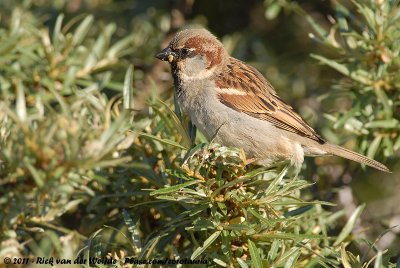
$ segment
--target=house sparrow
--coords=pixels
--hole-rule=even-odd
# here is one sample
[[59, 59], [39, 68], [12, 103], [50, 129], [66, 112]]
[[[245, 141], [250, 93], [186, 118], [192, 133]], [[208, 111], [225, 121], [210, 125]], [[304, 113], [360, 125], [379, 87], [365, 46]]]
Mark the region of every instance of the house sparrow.
[[247, 155], [255, 160], [255, 164], [270, 165], [278, 161], [289, 160], [296, 169], [300, 169], [305, 156], [335, 155], [373, 167], [379, 170], [389, 172], [386, 166], [374, 160], [342, 147], [328, 143], [311, 128], [292, 108], [279, 97], [272, 86], [257, 70], [241, 61], [230, 56], [217, 38], [205, 29], [188, 29], [177, 33], [167, 47], [155, 55], [157, 59], [170, 62], [177, 100], [183, 111], [189, 115], [191, 120], [198, 129], [209, 139], [213, 137], [216, 142], [226, 146], [243, 148]]

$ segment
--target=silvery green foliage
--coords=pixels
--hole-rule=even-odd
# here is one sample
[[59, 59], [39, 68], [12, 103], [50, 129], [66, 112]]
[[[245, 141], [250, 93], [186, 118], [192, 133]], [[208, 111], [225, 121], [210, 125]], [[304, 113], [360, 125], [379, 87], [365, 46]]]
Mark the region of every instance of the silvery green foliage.
[[[2, 13], [0, 19], [0, 236], [0, 257], [36, 257], [39, 252], [44, 255], [65, 258], [110, 256], [115, 259], [127, 257], [144, 259], [165, 258], [206, 258], [215, 266], [332, 267], [336, 266], [355, 267], [361, 264], [361, 257], [348, 251], [347, 245], [353, 238], [352, 229], [362, 210], [361, 205], [337, 237], [329, 237], [328, 232], [336, 227], [342, 212], [330, 213], [323, 208], [332, 204], [313, 200], [308, 192], [309, 182], [300, 178], [288, 177], [285, 169], [249, 169], [246, 165], [247, 159], [241, 150], [204, 142], [190, 149], [192, 136], [173, 111], [171, 98], [162, 103], [155, 97], [148, 100], [149, 108], [145, 114], [135, 112], [134, 94], [141, 90], [131, 86], [144, 75], [137, 67], [133, 68], [125, 57], [132, 55], [151, 61], [155, 48], [159, 45], [160, 29], [166, 33], [171, 22], [169, 15], [148, 12], [148, 18], [135, 18], [132, 34], [120, 35], [116, 23], [101, 24], [95, 16], [88, 15], [67, 19], [60, 14], [48, 28], [24, 5], [43, 1], [26, 1], [8, 14]], [[397, 63], [391, 48], [388, 72], [393, 73]], [[379, 251], [375, 252], [378, 268], [384, 255]], [[390, 100], [392, 89], [381, 86]], [[389, 85], [394, 85], [395, 76], [388, 76]], [[18, 1], [2, 1], [12, 7]], [[389, 102], [388, 111], [399, 104]]]
[[384, 159], [398, 154], [400, 147], [400, 120], [399, 116], [400, 106], [400, 78], [398, 74], [400, 70], [400, 33], [398, 29], [400, 25], [400, 19], [399, 15], [400, 9], [398, 1], [352, 1], [351, 10], [338, 2], [336, 4], [336, 17], [331, 19], [332, 25], [328, 32], [313, 24], [317, 34], [311, 37], [331, 49], [337, 56], [329, 58], [321, 55], [311, 55], [317, 60], [341, 73], [343, 77], [334, 86], [334, 92], [330, 95], [351, 103], [351, 108], [346, 111], [327, 116], [333, 123], [333, 129], [340, 129], [344, 128], [357, 137], [358, 144], [361, 152], [372, 158]]

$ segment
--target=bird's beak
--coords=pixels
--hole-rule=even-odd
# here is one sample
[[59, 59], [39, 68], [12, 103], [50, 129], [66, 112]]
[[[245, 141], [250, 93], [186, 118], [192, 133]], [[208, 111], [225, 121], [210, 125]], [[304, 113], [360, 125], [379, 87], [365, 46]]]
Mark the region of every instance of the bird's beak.
[[159, 59], [165, 61], [169, 61], [167, 62], [172, 63], [177, 57], [176, 53], [172, 51], [170, 47], [167, 47], [156, 54], [155, 57]]

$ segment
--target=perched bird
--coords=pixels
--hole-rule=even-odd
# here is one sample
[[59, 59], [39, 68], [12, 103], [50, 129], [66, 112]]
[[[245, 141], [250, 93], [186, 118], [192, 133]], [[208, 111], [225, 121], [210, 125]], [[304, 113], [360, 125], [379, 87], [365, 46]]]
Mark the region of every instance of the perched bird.
[[177, 33], [167, 47], [155, 55], [157, 59], [170, 62], [177, 100], [183, 112], [187, 113], [194, 124], [207, 138], [214, 138], [215, 142], [228, 146], [243, 148], [247, 156], [253, 158], [256, 164], [265, 165], [271, 165], [279, 161], [290, 161], [295, 168], [300, 169], [305, 156], [335, 155], [373, 167], [379, 170], [389, 172], [386, 166], [374, 160], [342, 147], [327, 142], [312, 129], [292, 108], [279, 97], [270, 83], [254, 68], [241, 61], [230, 56], [221, 43], [215, 36], [205, 29], [187, 29]]

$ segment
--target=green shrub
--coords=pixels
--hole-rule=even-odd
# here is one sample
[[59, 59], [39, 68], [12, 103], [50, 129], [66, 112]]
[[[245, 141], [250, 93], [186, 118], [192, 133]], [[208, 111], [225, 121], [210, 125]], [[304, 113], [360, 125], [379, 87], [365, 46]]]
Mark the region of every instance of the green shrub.
[[[115, 266], [124, 266], [125, 257], [140, 259], [207, 259], [210, 266], [273, 267], [360, 267], [374, 261], [376, 267], [390, 266], [388, 257], [371, 243], [366, 242], [373, 253], [367, 256], [360, 256], [347, 250], [352, 242], [362, 243], [352, 231], [364, 207], [359, 206], [343, 228], [337, 224], [344, 214], [342, 210], [333, 213], [326, 209], [334, 204], [314, 200], [310, 190], [311, 183], [299, 177], [292, 178], [286, 175], [287, 168], [263, 169], [246, 166], [246, 158], [241, 150], [203, 142], [191, 149], [191, 134], [173, 111], [171, 97], [164, 102], [158, 99], [157, 86], [153, 86], [153, 95], [147, 100], [148, 108], [144, 113], [135, 110], [133, 99], [140, 89], [134, 87], [143, 80], [143, 70], [134, 70], [127, 59], [128, 55], [138, 55], [149, 62], [162, 34], [159, 29], [169, 30], [153, 22], [138, 19], [133, 27], [133, 33], [123, 38], [118, 37], [117, 25], [99, 23], [92, 15], [78, 16], [66, 22], [61, 14], [48, 29], [28, 8], [14, 8], [12, 13], [1, 16], [0, 43], [0, 257], [51, 257], [72, 259], [95, 257], [121, 259]], [[353, 121], [396, 120], [396, 97], [398, 93], [398, 79], [394, 75], [398, 61], [393, 56], [385, 69], [388, 73], [372, 81], [387, 81], [389, 87], [383, 86], [367, 88], [352, 74], [347, 75], [355, 85], [347, 88], [349, 93], [358, 88], [363, 97], [374, 99], [369, 95], [379, 91], [376, 106], [371, 113], [355, 112]], [[381, 123], [371, 126], [362, 126], [370, 132], [360, 131], [360, 144], [378, 133], [398, 135], [397, 129]], [[335, 63], [320, 56], [316, 58], [335, 68], [349, 64], [363, 64], [351, 58], [357, 54], [343, 48], [348, 62]], [[383, 135], [379, 142], [373, 142], [387, 154], [389, 148]], [[154, 14], [151, 20], [169, 22], [170, 16]], [[396, 43], [392, 36], [392, 46], [389, 54], [394, 56]], [[367, 111], [371, 110], [360, 102], [359, 106]], [[382, 91], [388, 96], [384, 103]], [[395, 141], [391, 150], [398, 148]]]
[[357, 142], [361, 152], [372, 158], [387, 158], [399, 152], [400, 146], [400, 102], [399, 98], [400, 90], [400, 61], [399, 57], [400, 49], [400, 32], [396, 29], [400, 28], [399, 7], [397, 1], [365, 1], [357, 2], [353, 1], [359, 16], [355, 16], [350, 10], [340, 3], [336, 3], [336, 18], [329, 32], [319, 28], [318, 35], [313, 37], [327, 46], [337, 55], [333, 60], [319, 55], [311, 55], [316, 59], [334, 69], [344, 76], [333, 85], [334, 91], [333, 96], [351, 103], [351, 109], [345, 112], [340, 112], [326, 116], [334, 122], [333, 126], [335, 130], [344, 128], [357, 137]]
[[[8, 238], [2, 246], [2, 255], [11, 250], [15, 256], [27, 256], [33, 252], [44, 256], [71, 254], [61, 246], [58, 236], [71, 234], [78, 239], [85, 239], [85, 237], [66, 228], [61, 218], [71, 212], [81, 213], [79, 208], [83, 202], [87, 204], [98, 193], [104, 192], [115, 172], [114, 167], [129, 163], [131, 157], [123, 152], [134, 142], [134, 135], [127, 131], [133, 126], [127, 109], [123, 111], [118, 107], [118, 94], [109, 98], [104, 89], [122, 91], [124, 85], [112, 80], [113, 73], [112, 69], [130, 44], [131, 36], [111, 44], [111, 37], [117, 28], [112, 24], [105, 26], [95, 39], [88, 34], [93, 28], [94, 16], [87, 16], [71, 31], [72, 23], [64, 25], [62, 14], [58, 18], [51, 35], [27, 10], [15, 9], [5, 27], [0, 29], [0, 88], [1, 92], [0, 105], [0, 152], [1, 202], [0, 227], [3, 238]], [[34, 238], [29, 244], [30, 250], [20, 245]], [[102, 216], [100, 212], [93, 220], [101, 221]], [[55, 252], [50, 245], [55, 246]], [[7, 249], [10, 242], [12, 247]], [[18, 247], [14, 243], [21, 243]], [[78, 245], [71, 245], [77, 249]], [[83, 220], [79, 217], [75, 220]]]

